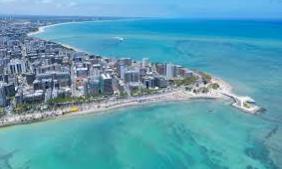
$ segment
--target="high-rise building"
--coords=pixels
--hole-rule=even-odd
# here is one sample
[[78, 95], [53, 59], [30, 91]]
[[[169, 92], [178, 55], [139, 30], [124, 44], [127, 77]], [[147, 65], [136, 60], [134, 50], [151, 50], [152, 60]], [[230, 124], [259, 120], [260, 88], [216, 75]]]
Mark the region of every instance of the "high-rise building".
[[126, 66], [124, 64], [120, 64], [119, 67], [119, 75], [122, 80], [126, 79], [125, 78], [125, 76]]
[[17, 59], [12, 59], [8, 65], [9, 73], [12, 74], [21, 74], [26, 73], [26, 71], [27, 65], [25, 61]]
[[99, 93], [100, 86], [100, 82], [99, 79], [92, 78], [90, 79], [89, 79], [87, 83], [85, 84], [87, 84], [86, 88], [87, 92], [86, 91], [87, 95], [98, 95]]
[[125, 72], [125, 77], [124, 79], [126, 83], [135, 82], [139, 82], [140, 80], [140, 75], [139, 70], [129, 70]]
[[166, 75], [166, 65], [164, 64], [156, 64], [155, 67], [156, 67], [156, 71], [161, 75]]
[[177, 70], [175, 65], [171, 64], [166, 64], [166, 78], [169, 79], [174, 79], [172, 78], [176, 77], [176, 72], [177, 74], [176, 70]]
[[147, 58], [143, 58], [142, 61], [142, 66], [143, 68], [148, 66], [149, 64], [149, 59]]
[[0, 83], [0, 106], [4, 107], [7, 106], [7, 102], [8, 104], [6, 95], [5, 84], [4, 83]]
[[119, 60], [119, 62], [121, 65], [130, 66], [132, 65], [132, 59], [130, 58], [123, 58]]
[[108, 74], [101, 74], [100, 81], [100, 93], [107, 95], [112, 95], [113, 93], [113, 81], [112, 77]]
[[95, 64], [91, 67], [90, 72], [90, 76], [93, 77], [99, 77], [101, 73], [101, 65], [99, 64]]

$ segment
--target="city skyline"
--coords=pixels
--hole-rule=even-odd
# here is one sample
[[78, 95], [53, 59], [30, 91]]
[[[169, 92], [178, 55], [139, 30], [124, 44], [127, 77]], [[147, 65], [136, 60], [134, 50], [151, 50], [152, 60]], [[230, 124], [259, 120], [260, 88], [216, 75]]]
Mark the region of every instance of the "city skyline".
[[102, 16], [125, 17], [156, 17], [175, 18], [179, 17], [192, 18], [267, 18], [282, 19], [282, 1], [278, 0], [256, 0], [251, 2], [240, 0], [233, 0], [229, 1], [221, 0], [210, 2], [203, 0], [178, 0], [174, 1], [168, 0], [161, 1], [159, 0], [152, 2], [148, 0], [144, 0], [141, 2], [125, 0], [120, 0], [116, 1], [112, 0], [106, 0], [102, 2], [98, 0], [75, 0], [69, 1], [63, 0], [59, 2], [52, 0], [33, 0], [29, 1], [25, 0], [0, 0], [0, 15], [42, 15], [65, 16]]

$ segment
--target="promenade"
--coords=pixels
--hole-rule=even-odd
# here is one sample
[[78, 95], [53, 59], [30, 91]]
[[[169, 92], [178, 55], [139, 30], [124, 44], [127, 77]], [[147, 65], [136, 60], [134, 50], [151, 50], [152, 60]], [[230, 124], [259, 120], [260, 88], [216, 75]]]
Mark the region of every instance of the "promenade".
[[77, 110], [73, 112], [73, 106], [68, 106], [55, 110], [50, 110], [42, 112], [38, 112], [30, 114], [17, 115], [13, 115], [5, 117], [0, 120], [0, 127], [3, 127], [20, 124], [25, 124], [40, 121], [59, 118], [60, 117], [69, 116], [73, 116], [91, 114], [103, 114], [119, 108], [122, 108], [147, 104], [166, 102], [185, 101], [199, 99], [211, 99], [230, 100], [235, 108], [237, 108], [242, 111], [253, 114], [257, 113], [261, 109], [253, 103], [253, 107], [245, 107], [245, 105], [251, 101], [248, 99], [243, 99], [247, 97], [238, 96], [232, 93], [232, 87], [227, 83], [219, 79], [214, 78], [213, 81], [219, 83], [221, 87], [219, 90], [215, 90], [208, 93], [195, 94], [195, 93], [187, 91], [183, 88], [177, 88], [170, 91], [166, 91], [162, 93], [151, 95], [136, 97], [130, 97], [125, 99], [121, 99], [111, 98], [101, 102], [83, 103], [76, 106]]

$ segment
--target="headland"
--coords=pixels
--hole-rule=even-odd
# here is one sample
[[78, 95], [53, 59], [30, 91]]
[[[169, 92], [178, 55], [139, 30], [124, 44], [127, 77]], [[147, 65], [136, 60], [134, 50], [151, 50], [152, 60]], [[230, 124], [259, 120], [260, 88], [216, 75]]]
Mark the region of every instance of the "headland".
[[[8, 48], [15, 48], [17, 45], [21, 50], [19, 58], [15, 57], [7, 65], [7, 82], [0, 84], [4, 91], [11, 89], [4, 95], [9, 96], [10, 99], [5, 98], [5, 104], [3, 101], [4, 114], [0, 119], [0, 127], [23, 124], [61, 117], [68, 115], [80, 115], [92, 113], [101, 114], [119, 108], [159, 102], [185, 101], [193, 99], [216, 99], [229, 101], [232, 106], [248, 113], [255, 114], [263, 110], [249, 97], [241, 97], [233, 93], [231, 85], [220, 79], [209, 74], [170, 63], [152, 63], [146, 57], [141, 61], [137, 61], [130, 58], [115, 59], [86, 53], [67, 45], [44, 40], [33, 37], [33, 35], [44, 32], [45, 29], [56, 24], [40, 26], [32, 21], [30, 25], [26, 24], [14, 29], [14, 34], [19, 34], [19, 37], [15, 37], [6, 33], [5, 36], [16, 38], [19, 43], [6, 46]], [[15, 26], [15, 21], [5, 24], [11, 27]], [[22, 32], [24, 26], [27, 30]]]

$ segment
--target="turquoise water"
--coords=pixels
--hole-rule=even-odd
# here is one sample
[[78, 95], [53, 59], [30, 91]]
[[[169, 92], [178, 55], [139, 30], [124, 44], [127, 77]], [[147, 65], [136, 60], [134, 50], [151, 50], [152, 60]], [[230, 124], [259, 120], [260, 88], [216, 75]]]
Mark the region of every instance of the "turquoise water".
[[[159, 104], [118, 110], [113, 113], [96, 117], [91, 115], [77, 118], [69, 118], [24, 126], [18, 126], [0, 130], [0, 168], [20, 168], [43, 169], [66, 168], [70, 169], [85, 168], [98, 168], [115, 169], [119, 168], [140, 169], [172, 168], [213, 169], [249, 169], [253, 168], [264, 169], [273, 169], [282, 168], [282, 106], [282, 21], [258, 21], [174, 20], [130, 20], [124, 21], [90, 22], [66, 24], [48, 28], [44, 33], [36, 36], [46, 39], [67, 44], [88, 52], [113, 57], [131, 57], [137, 59], [147, 57], [154, 61], [175, 63], [209, 72], [224, 79], [233, 85], [237, 93], [251, 96], [267, 109], [266, 113], [258, 116], [254, 116], [243, 113], [231, 107], [226, 102], [206, 101], [196, 101], [176, 103]], [[121, 42], [114, 39], [117, 35], [126, 39]]]

